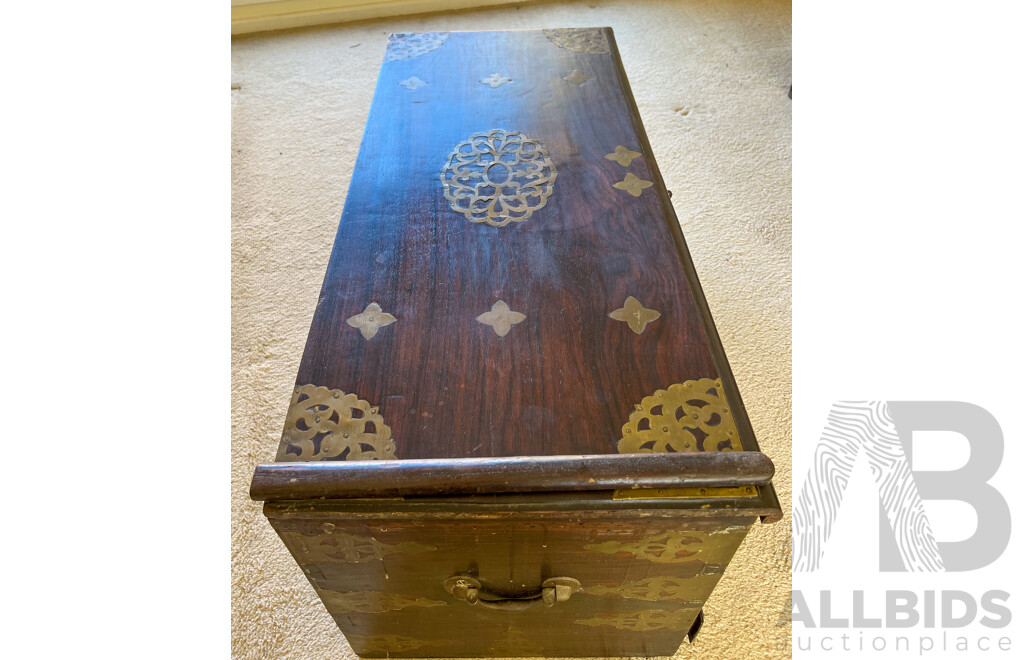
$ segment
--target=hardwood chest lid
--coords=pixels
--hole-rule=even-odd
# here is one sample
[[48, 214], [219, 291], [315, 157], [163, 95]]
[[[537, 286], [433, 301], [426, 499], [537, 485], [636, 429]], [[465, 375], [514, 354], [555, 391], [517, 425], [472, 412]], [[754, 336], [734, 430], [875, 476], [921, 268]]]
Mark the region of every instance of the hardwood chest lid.
[[391, 34], [335, 242], [303, 355], [277, 458], [279, 462], [434, 459], [658, 453], [724, 453], [758, 449], [634, 103], [610, 28]]

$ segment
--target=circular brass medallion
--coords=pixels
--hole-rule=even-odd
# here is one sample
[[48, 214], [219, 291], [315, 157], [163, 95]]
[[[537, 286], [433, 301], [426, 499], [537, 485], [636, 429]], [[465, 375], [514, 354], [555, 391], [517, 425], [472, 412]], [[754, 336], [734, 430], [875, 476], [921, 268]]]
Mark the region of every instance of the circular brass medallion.
[[599, 28], [565, 28], [563, 29], [547, 29], [543, 30], [544, 35], [550, 42], [561, 48], [583, 53], [602, 54], [610, 54], [609, 44], [603, 30]]
[[433, 33], [396, 33], [391, 35], [386, 48], [385, 61], [404, 60], [420, 56], [440, 48], [448, 38], [449, 34], [445, 32], [435, 32]]
[[518, 132], [495, 129], [488, 132], [475, 134], [455, 147], [449, 156], [441, 172], [441, 182], [452, 209], [462, 214], [472, 222], [501, 226], [529, 219], [533, 213], [545, 206], [552, 192], [556, 176], [555, 168], [545, 148], [541, 143]]

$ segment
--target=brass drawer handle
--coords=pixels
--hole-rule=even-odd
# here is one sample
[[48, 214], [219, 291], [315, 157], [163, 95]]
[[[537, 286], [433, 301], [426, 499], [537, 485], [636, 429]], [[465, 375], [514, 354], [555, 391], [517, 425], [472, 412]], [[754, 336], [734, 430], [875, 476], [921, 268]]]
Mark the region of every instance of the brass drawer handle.
[[446, 579], [443, 583], [445, 590], [459, 600], [463, 600], [472, 605], [479, 605], [485, 608], [508, 612], [526, 611], [543, 605], [549, 607], [558, 602], [567, 601], [574, 592], [580, 590], [581, 585], [578, 580], [568, 577], [555, 577], [547, 579], [542, 583], [540, 593], [535, 596], [520, 598], [506, 598], [486, 592], [478, 580], [469, 576], [455, 575]]

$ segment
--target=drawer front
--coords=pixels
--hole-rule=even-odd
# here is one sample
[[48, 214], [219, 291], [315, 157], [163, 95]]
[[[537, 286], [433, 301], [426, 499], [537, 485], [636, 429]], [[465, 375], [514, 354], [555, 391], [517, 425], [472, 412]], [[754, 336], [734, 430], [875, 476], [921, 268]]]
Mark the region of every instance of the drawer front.
[[[271, 516], [272, 523], [355, 650], [363, 657], [653, 656], [675, 654], [755, 518], [646, 518], [616, 519], [564, 513], [558, 516], [469, 514], [412, 519], [377, 515], [355, 517], [344, 512]], [[544, 581], [560, 577], [579, 581], [580, 590], [561, 589], [552, 605], [542, 601]], [[476, 587], [476, 598], [466, 599], [466, 589], [449, 591], [461, 576], [463, 586]]]

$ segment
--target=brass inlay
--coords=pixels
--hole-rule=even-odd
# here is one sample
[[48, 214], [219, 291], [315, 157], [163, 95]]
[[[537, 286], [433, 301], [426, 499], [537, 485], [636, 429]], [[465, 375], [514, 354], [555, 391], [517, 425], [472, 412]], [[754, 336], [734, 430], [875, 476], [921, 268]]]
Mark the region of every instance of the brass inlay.
[[721, 388], [721, 381], [706, 378], [672, 385], [666, 390], [659, 390], [636, 405], [622, 431], [623, 436], [618, 443], [618, 453], [721, 451], [738, 451], [742, 449], [735, 423]]
[[584, 588], [584, 593], [597, 596], [618, 597], [634, 600], [655, 601], [674, 601], [690, 603], [692, 607], [701, 608], [701, 589], [696, 589], [693, 580], [666, 576], [658, 576], [630, 582], [626, 582], [618, 586], [595, 585]]
[[619, 554], [628, 555], [658, 563], [682, 563], [696, 560], [701, 549], [702, 539], [693, 533], [687, 532], [670, 532], [630, 542], [609, 541], [601, 543], [586, 545], [584, 549], [608, 554]]
[[495, 89], [505, 84], [512, 82], [512, 80], [498, 73], [492, 73], [489, 77], [478, 80], [481, 83], [486, 84]]
[[414, 58], [440, 48], [450, 35], [446, 32], [436, 32], [432, 33], [397, 33], [390, 36], [387, 45], [384, 62]]
[[610, 312], [608, 316], [615, 320], [625, 322], [635, 334], [641, 334], [645, 329], [648, 323], [652, 322], [660, 318], [661, 313], [655, 310], [644, 307], [642, 303], [632, 296], [628, 296], [624, 303], [623, 307]]
[[610, 616], [602, 616], [579, 620], [574, 623], [589, 626], [609, 626], [621, 630], [638, 631], [661, 630], [687, 630], [701, 608], [697, 607], [670, 611], [662, 610], [644, 610], [619, 614]]
[[475, 319], [480, 323], [491, 326], [495, 332], [499, 337], [503, 337], [507, 335], [513, 326], [525, 320], [526, 316], [520, 312], [512, 311], [503, 300], [498, 300], [492, 307], [490, 311], [481, 314]]
[[592, 77], [582, 73], [578, 70], [574, 69], [571, 73], [563, 78], [563, 80], [578, 86], [591, 79]]
[[483, 222], [493, 226], [503, 226], [511, 222], [523, 222], [544, 206], [552, 193], [556, 175], [555, 168], [543, 144], [518, 132], [495, 129], [488, 132], [475, 134], [454, 148], [441, 171], [441, 182], [452, 209], [462, 214], [472, 222]]
[[371, 339], [376, 335], [380, 328], [394, 323], [397, 319], [392, 314], [384, 312], [379, 304], [375, 302], [371, 302], [362, 312], [346, 319], [347, 324], [351, 326], [359, 329], [363, 337], [367, 340]]
[[517, 628], [510, 626], [503, 635], [494, 641], [488, 648], [489, 652], [501, 657], [522, 656], [524, 652], [534, 656], [543, 656], [543, 646], [537, 635], [531, 635]]
[[315, 536], [309, 536], [293, 532], [284, 532], [280, 534], [297, 554], [306, 558], [301, 563], [314, 564], [342, 562], [347, 563], [365, 563], [382, 560], [391, 555], [398, 554], [416, 554], [437, 551], [435, 546], [411, 542], [403, 542], [395, 544], [384, 543], [372, 537], [364, 537], [342, 532], [328, 531], [327, 533]]
[[543, 29], [544, 36], [552, 43], [561, 48], [579, 52], [597, 54], [610, 54], [610, 47], [604, 31], [598, 28], [565, 28], [561, 29]]
[[651, 187], [653, 182], [641, 179], [632, 173], [627, 173], [623, 181], [614, 183], [613, 187], [627, 192], [635, 197], [639, 197], [644, 189]]
[[352, 394], [313, 385], [303, 385], [295, 389], [277, 458], [278, 461], [341, 460], [395, 459], [395, 445], [391, 436], [391, 431], [376, 408]]
[[707, 572], [706, 564], [726, 563], [746, 534], [747, 527], [739, 526], [709, 533], [689, 530], [674, 531], [630, 541], [621, 541], [613, 540], [583, 546], [585, 550], [626, 557], [632, 557], [662, 564], [683, 564], [693, 562], [701, 572]]
[[389, 634], [360, 635], [346, 632], [345, 636], [357, 654], [363, 655], [373, 653], [401, 653], [429, 646], [444, 646], [448, 642], [432, 640], [422, 640], [399, 635]]
[[630, 150], [623, 146], [618, 145], [614, 152], [605, 155], [605, 159], [612, 160], [625, 167], [630, 165], [633, 160], [641, 156], [641, 153]]
[[411, 91], [419, 88], [428, 84], [427, 82], [422, 80], [415, 76], [413, 76], [405, 80], [400, 81], [396, 84], [406, 87], [406, 88]]
[[758, 494], [756, 487], [750, 486], [742, 487], [697, 487], [654, 489], [621, 489], [613, 491], [613, 500], [654, 499], [693, 499], [716, 498], [756, 498]]
[[339, 592], [330, 590], [323, 590], [319, 592], [329, 612], [333, 614], [339, 614], [355, 612], [366, 613], [385, 613], [411, 607], [431, 607], [448, 606], [445, 602], [420, 597], [381, 592], [367, 591]]

